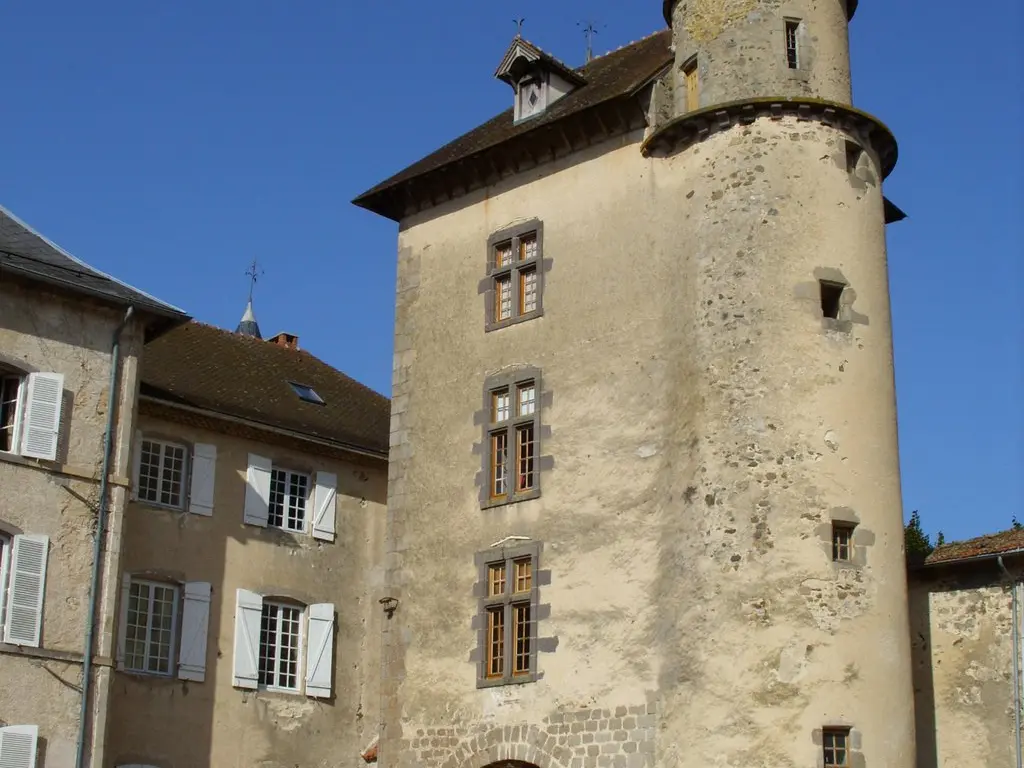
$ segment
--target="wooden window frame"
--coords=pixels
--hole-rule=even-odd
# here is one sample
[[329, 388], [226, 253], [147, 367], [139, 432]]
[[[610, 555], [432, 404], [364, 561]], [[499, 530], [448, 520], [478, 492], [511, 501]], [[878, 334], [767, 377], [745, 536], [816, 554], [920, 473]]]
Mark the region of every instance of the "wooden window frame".
[[[479, 571], [479, 659], [477, 679], [478, 687], [490, 687], [535, 682], [538, 678], [537, 659], [540, 543], [532, 542], [527, 544], [479, 553], [476, 558]], [[528, 588], [520, 590], [521, 580], [516, 578], [518, 564], [526, 564], [530, 573]], [[492, 571], [497, 568], [504, 568], [504, 577], [499, 594], [493, 588]], [[522, 611], [529, 612], [525, 632], [518, 632], [516, 617]], [[496, 641], [494, 634], [495, 616], [501, 616], [501, 635]], [[500, 664], [495, 665], [493, 651], [495, 644], [501, 648]]]
[[[700, 107], [700, 87], [699, 58], [695, 54], [682, 65], [683, 81], [683, 90], [686, 102], [686, 112], [697, 111]], [[692, 93], [690, 86], [691, 80], [693, 84]]]
[[[0, 453], [18, 454], [20, 450], [21, 429], [24, 412], [24, 405], [26, 386], [26, 377], [22, 374], [0, 369], [0, 405], [8, 406], [6, 408], [0, 407], [0, 414], [6, 412], [10, 414], [11, 423], [8, 429], [0, 420], [0, 430], [10, 433], [10, 445], [5, 449], [0, 442]], [[16, 389], [13, 401], [3, 401], [3, 394], [11, 383], [15, 383]]]
[[854, 523], [839, 521], [833, 521], [831, 535], [832, 561], [836, 563], [853, 563], [855, 556], [854, 532], [856, 527]]
[[[851, 756], [852, 751], [851, 746], [852, 740], [851, 735], [852, 727], [833, 726], [822, 728], [822, 763], [825, 768], [852, 768]], [[840, 763], [834, 761], [836, 749], [844, 751], [844, 761]], [[831, 746], [828, 742], [830, 738], [842, 737], [842, 747], [836, 747], [834, 741]], [[829, 762], [830, 752], [834, 762]]]
[[[543, 237], [543, 224], [538, 218], [491, 234], [487, 244], [487, 267], [485, 311], [485, 332], [492, 331], [539, 317], [543, 315], [544, 252]], [[525, 298], [525, 277], [532, 272], [536, 277], [536, 307], [526, 312]], [[508, 283], [510, 306], [509, 317], [500, 317], [501, 295], [498, 284]], [[497, 253], [506, 248], [512, 250], [509, 264], [498, 264]], [[535, 252], [528, 258], [523, 258], [526, 244], [532, 240], [536, 243]]]
[[[542, 392], [540, 370], [528, 368], [508, 374], [488, 379], [484, 394], [485, 412], [483, 442], [485, 456], [483, 486], [481, 496], [482, 506], [486, 508], [519, 502], [539, 497], [541, 488], [541, 437], [542, 433], [541, 410]], [[533, 386], [532, 413], [520, 414], [520, 391], [527, 386]], [[498, 397], [508, 394], [507, 419], [498, 421]], [[528, 430], [531, 434], [528, 456], [521, 455], [521, 437]], [[529, 472], [532, 482], [527, 488], [522, 486], [522, 477]], [[498, 489], [496, 480], [503, 477], [504, 487]], [[504, 456], [499, 455], [498, 445], [504, 445]]]
[[802, 20], [795, 18], [784, 18], [784, 33], [785, 57], [787, 68], [792, 71], [800, 71], [803, 67], [803, 52], [800, 43], [800, 36]]

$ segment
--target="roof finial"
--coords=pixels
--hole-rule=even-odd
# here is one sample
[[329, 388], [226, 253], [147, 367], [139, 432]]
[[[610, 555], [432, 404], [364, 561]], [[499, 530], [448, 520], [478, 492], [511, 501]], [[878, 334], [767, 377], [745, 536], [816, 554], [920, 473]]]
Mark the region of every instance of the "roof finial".
[[258, 263], [255, 258], [252, 263], [245, 273], [250, 279], [248, 302], [243, 317], [236, 329], [236, 333], [262, 339], [261, 333], [252, 308], [253, 294], [256, 283], [259, 277], [263, 274], [263, 270], [259, 269]]
[[517, 19], [513, 19], [513, 21], [517, 26], [517, 37], [521, 37], [522, 29], [523, 25], [525, 21], [525, 18], [521, 18]]
[[263, 270], [259, 268], [257, 260], [254, 258], [252, 263], [245, 273], [250, 279], [249, 293], [248, 300], [251, 305], [254, 289], [257, 282], [258, 278], [264, 274]]
[[598, 34], [598, 30], [592, 21], [587, 21], [585, 27], [583, 26], [583, 22], [578, 22], [577, 26], [582, 27], [584, 35], [586, 39], [586, 62], [588, 63], [592, 61], [593, 57], [593, 39], [596, 34]]

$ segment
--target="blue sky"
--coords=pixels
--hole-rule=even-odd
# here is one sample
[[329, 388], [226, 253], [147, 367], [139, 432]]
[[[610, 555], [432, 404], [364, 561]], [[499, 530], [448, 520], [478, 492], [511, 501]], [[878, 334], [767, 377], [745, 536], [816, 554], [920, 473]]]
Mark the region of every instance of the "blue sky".
[[[8, 0], [1, 9], [6, 84], [0, 117], [2, 204], [84, 260], [186, 309], [201, 321], [233, 328], [245, 307], [247, 265], [255, 256], [266, 271], [256, 293], [256, 312], [265, 335], [284, 330], [299, 334], [302, 346], [382, 392], [390, 391], [396, 225], [349, 205], [356, 194], [508, 106], [510, 91], [491, 76], [521, 16], [525, 35], [572, 65], [582, 63], [585, 48], [578, 22], [592, 18], [599, 27], [594, 50], [602, 54], [661, 28], [660, 0], [462, 0], [363, 2], [340, 0], [181, 0], [175, 4], [126, 0]], [[1022, 153], [1024, 12], [1020, 0], [978, 0], [969, 7], [952, 0], [862, 0], [851, 30], [856, 104], [886, 121], [902, 143], [900, 161], [885, 190], [911, 217], [888, 230], [906, 513], [919, 508], [927, 528], [957, 539], [1008, 527], [1014, 513], [1024, 520], [1024, 431], [1022, 353]]]

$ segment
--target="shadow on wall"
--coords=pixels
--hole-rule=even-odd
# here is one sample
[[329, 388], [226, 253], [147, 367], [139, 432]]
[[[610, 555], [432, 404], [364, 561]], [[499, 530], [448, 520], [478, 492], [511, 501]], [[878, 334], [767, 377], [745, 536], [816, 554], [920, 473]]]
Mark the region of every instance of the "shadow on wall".
[[911, 574], [909, 605], [912, 646], [913, 683], [915, 702], [915, 717], [917, 768], [938, 768], [934, 681], [933, 674], [930, 602], [930, 592], [934, 585]]

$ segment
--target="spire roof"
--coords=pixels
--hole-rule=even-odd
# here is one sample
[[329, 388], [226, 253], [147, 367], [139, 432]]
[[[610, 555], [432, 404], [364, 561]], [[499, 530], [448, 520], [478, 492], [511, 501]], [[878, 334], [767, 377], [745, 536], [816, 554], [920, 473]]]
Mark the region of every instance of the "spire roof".
[[247, 303], [245, 311], [241, 320], [236, 328], [235, 333], [246, 336], [262, 339], [261, 333], [253, 311], [251, 297]]

